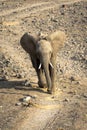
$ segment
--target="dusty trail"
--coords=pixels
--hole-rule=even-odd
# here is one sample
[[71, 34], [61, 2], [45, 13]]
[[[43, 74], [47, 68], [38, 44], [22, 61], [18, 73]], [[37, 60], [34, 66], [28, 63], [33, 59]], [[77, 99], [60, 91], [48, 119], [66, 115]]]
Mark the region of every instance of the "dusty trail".
[[27, 120], [24, 122], [23, 123], [22, 127], [20, 127], [20, 130], [38, 130], [36, 129], [41, 130], [45, 130], [47, 126], [45, 125], [49, 125], [47, 124], [51, 125], [51, 121], [53, 120], [55, 115], [57, 114], [57, 110], [56, 109], [52, 110], [40, 109], [35, 109], [35, 113], [33, 110], [34, 113], [31, 112], [30, 116], [29, 114]]
[[[71, 33], [69, 34], [74, 34], [82, 31], [84, 38], [84, 32], [83, 28], [87, 28], [84, 26], [86, 16], [83, 16], [81, 20], [83, 20], [83, 26], [79, 32], [78, 28], [76, 33], [73, 25], [79, 21], [80, 25], [82, 25], [81, 21], [79, 16], [77, 21], [73, 18], [77, 13], [78, 12], [73, 13], [73, 6], [69, 7], [70, 3], [72, 6], [74, 2], [77, 2], [81, 0], [72, 0], [74, 1], [68, 0], [45, 0], [43, 3], [43, 0], [33, 0], [35, 1], [27, 0], [22, 0], [22, 2], [19, 0], [15, 1], [15, 5], [13, 1], [5, 0], [0, 0], [0, 10], [0, 48], [5, 56], [8, 60], [5, 62], [9, 63], [11, 59], [14, 61], [13, 63], [17, 64], [20, 69], [25, 72], [26, 78], [35, 83], [36, 86], [32, 88], [26, 87], [24, 83], [25, 78], [19, 79], [16, 77], [11, 77], [6, 81], [0, 81], [0, 109], [1, 113], [0, 122], [0, 130], [86, 130], [87, 128], [87, 79], [84, 81], [82, 76], [82, 81], [71, 77], [67, 79], [62, 76], [58, 78], [59, 85], [57, 94], [54, 96], [47, 94], [45, 90], [36, 88], [37, 84], [37, 79], [36, 74], [32, 67], [30, 60], [28, 56], [21, 48], [19, 43], [20, 39], [24, 32], [28, 31], [32, 33], [35, 33], [41, 30], [49, 32], [56, 29], [57, 27], [62, 26]], [[15, 106], [18, 101], [26, 95], [36, 96], [35, 104], [33, 107], [29, 107]], [[70, 43], [73, 43], [68, 50], [76, 50], [73, 47], [75, 43], [71, 39]], [[70, 53], [69, 51], [63, 54], [65, 55], [59, 54], [63, 56], [69, 54], [67, 57], [69, 57]], [[83, 14], [85, 12], [81, 12], [81, 17]], [[58, 10], [61, 5], [60, 12]], [[64, 8], [66, 12], [63, 12], [63, 8]], [[75, 28], [79, 27], [78, 24]], [[9, 64], [6, 65], [7, 69]], [[57, 18], [60, 21], [56, 21]], [[2, 58], [1, 60], [0, 64], [2, 62]], [[72, 62], [69, 63], [72, 65]], [[85, 61], [85, 57], [83, 60]], [[78, 3], [75, 8], [77, 7]], [[70, 16], [66, 15], [69, 14]], [[79, 44], [79, 37], [78, 42]], [[83, 0], [81, 1], [87, 1]], [[82, 43], [84, 42], [80, 41]]]
[[[81, 88], [80, 84], [77, 91], [78, 94], [75, 94], [73, 95], [75, 88], [75, 82], [73, 85], [73, 90], [71, 91], [66, 88], [66, 90], [59, 89], [57, 94], [55, 96], [51, 96], [46, 94], [44, 98], [44, 94], [41, 93], [37, 98], [38, 102], [37, 100], [38, 107], [36, 104], [33, 108], [29, 108], [26, 113], [27, 115], [27, 119], [24, 120], [17, 125], [16, 129], [25, 130], [58, 130], [56, 129], [61, 130], [61, 129], [68, 130], [82, 130], [82, 129], [86, 130], [87, 125], [86, 124], [87, 120], [85, 119], [87, 106], [87, 101], [86, 103], [83, 96], [79, 97], [79, 92]], [[72, 88], [72, 84], [71, 87], [69, 87], [67, 82], [64, 82], [64, 84], [68, 87]], [[86, 85], [84, 89], [83, 87], [83, 90], [86, 90]], [[35, 95], [32, 92], [31, 95]], [[39, 94], [37, 93], [35, 93], [37, 95]], [[70, 93], [72, 94], [67, 94]], [[80, 101], [79, 99], [80, 97]], [[80, 124], [79, 122], [80, 120]], [[20, 126], [22, 127], [19, 127]]]

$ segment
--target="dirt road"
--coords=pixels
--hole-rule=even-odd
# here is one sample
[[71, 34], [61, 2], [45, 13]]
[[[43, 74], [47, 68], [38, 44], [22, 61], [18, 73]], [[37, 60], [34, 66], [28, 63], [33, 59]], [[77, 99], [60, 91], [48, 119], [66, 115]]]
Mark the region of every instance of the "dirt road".
[[[0, 3], [0, 130], [87, 130], [87, 0], [72, 0], [74, 1], [66, 0], [31, 0], [33, 1], [27, 0], [1, 0]], [[32, 66], [29, 56], [22, 49], [20, 45], [20, 39], [22, 35], [26, 32], [30, 32], [32, 35], [40, 31], [44, 33], [49, 33], [58, 29], [63, 30], [66, 32], [68, 38], [66, 42], [66, 46], [62, 49], [60, 53], [58, 53], [57, 61], [57, 66], [58, 86], [56, 95], [51, 95], [47, 94], [45, 89], [38, 88], [37, 80], [38, 81], [35, 71]], [[25, 96], [28, 96], [32, 97], [32, 105], [28, 106], [21, 104], [22, 101]], [[20, 105], [16, 106], [18, 102]]]

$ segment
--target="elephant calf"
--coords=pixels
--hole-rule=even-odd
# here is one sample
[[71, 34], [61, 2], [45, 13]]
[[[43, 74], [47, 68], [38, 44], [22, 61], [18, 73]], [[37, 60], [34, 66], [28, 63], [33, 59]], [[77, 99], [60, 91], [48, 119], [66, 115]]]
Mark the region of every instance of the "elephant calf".
[[64, 32], [62, 31], [57, 31], [45, 37], [40, 36], [34, 37], [27, 33], [25, 33], [22, 37], [20, 41], [21, 45], [26, 52], [30, 55], [33, 66], [35, 69], [37, 73], [38, 79], [38, 83], [40, 87], [44, 87], [43, 74], [45, 74], [46, 81], [47, 85], [47, 91], [50, 93], [54, 93], [56, 89], [55, 81], [56, 75], [56, 71], [55, 73], [56, 67], [56, 61], [57, 53], [63, 46], [66, 39], [66, 36]]

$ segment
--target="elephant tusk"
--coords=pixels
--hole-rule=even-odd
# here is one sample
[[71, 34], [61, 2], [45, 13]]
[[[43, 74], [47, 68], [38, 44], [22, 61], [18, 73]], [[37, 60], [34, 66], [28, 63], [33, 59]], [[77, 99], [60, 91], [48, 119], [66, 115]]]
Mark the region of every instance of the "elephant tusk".
[[40, 62], [40, 64], [38, 68], [39, 69], [41, 69], [42, 64]]
[[54, 68], [51, 62], [50, 61], [50, 65], [53, 69]]

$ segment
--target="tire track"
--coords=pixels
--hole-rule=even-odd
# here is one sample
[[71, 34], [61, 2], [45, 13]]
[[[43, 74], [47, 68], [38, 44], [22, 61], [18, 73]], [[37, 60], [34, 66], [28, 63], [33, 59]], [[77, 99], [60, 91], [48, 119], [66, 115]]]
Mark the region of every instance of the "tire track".
[[23, 13], [24, 11], [24, 13], [28, 11], [32, 11], [30, 13], [39, 11], [49, 8], [55, 7], [56, 3], [55, 5], [55, 2], [49, 2], [51, 3], [47, 2], [41, 2], [43, 3], [39, 3], [31, 5], [29, 4], [25, 7], [20, 7], [15, 9], [11, 9], [7, 11], [4, 11], [4, 10], [0, 12], [0, 16], [4, 17], [7, 16], [18, 13]]
[[42, 2], [34, 4], [29, 4], [25, 7], [26, 6], [22, 7], [24, 6], [15, 9], [11, 9], [6, 11], [7, 10], [2, 10], [0, 13], [0, 17], [4, 17], [7, 16], [5, 17], [12, 16], [14, 17], [16, 14], [17, 16], [15, 17], [19, 17], [19, 18], [23, 17], [23, 13], [24, 14], [26, 18], [27, 15], [30, 15], [32, 13], [37, 13], [42, 11], [47, 10], [58, 7], [60, 5], [65, 4], [69, 4], [80, 1], [81, 0], [72, 0], [74, 1], [67, 0], [61, 1], [63, 0], [56, 2], [57, 1], [52, 2], [54, 1], [48, 2]]

